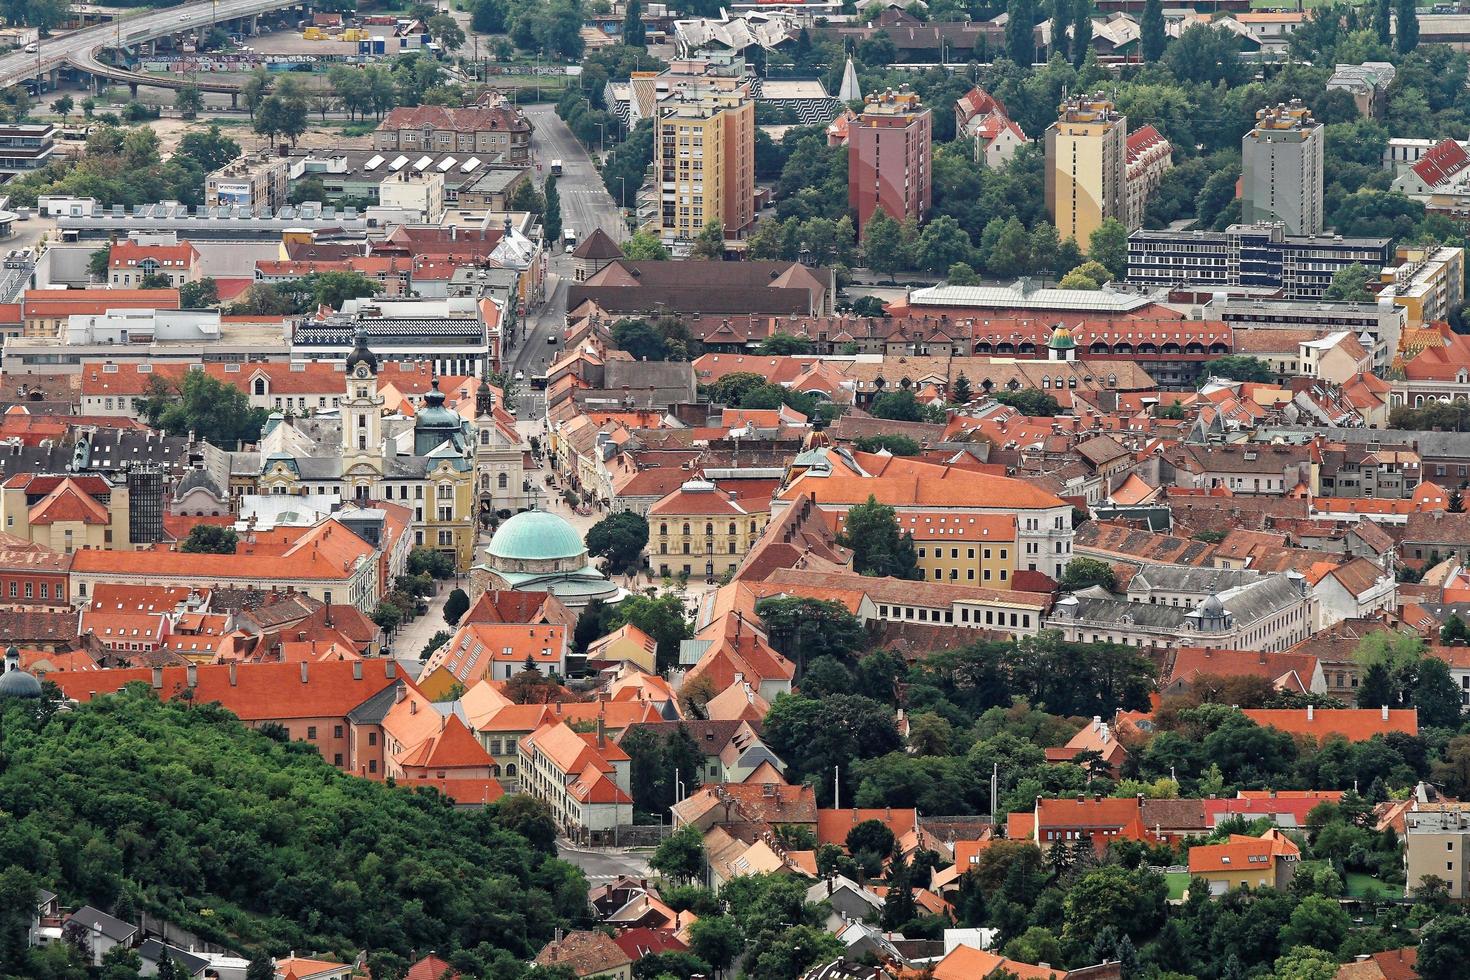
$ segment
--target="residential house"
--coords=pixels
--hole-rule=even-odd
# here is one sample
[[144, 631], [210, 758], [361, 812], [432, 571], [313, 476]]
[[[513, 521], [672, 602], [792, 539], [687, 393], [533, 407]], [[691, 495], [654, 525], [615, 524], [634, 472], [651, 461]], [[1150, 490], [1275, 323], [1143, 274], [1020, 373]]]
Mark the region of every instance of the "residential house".
[[1406, 895], [1412, 895], [1428, 876], [1439, 878], [1448, 885], [1448, 897], [1459, 902], [1470, 896], [1470, 812], [1460, 808], [1405, 812], [1404, 817], [1405, 831]]
[[567, 969], [578, 978], [602, 977], [611, 980], [631, 980], [633, 959], [609, 936], [602, 931], [573, 931], [550, 942], [534, 957], [537, 966]]
[[1068, 845], [1081, 840], [1090, 841], [1098, 852], [1103, 853], [1113, 839], [1150, 840], [1153, 835], [1142, 822], [1141, 801], [1134, 798], [1119, 799], [1079, 795], [1075, 798], [1048, 799], [1038, 797], [1032, 811], [1013, 812], [1008, 816], [1007, 837], [1014, 840], [1031, 840], [1045, 851], [1058, 843]]
[[563, 626], [546, 624], [471, 623], [459, 627], [452, 639], [434, 651], [424, 663], [420, 674], [421, 686], [432, 696], [444, 693], [450, 685], [458, 684], [466, 688], [482, 679], [505, 680], [529, 668], [547, 677], [553, 673], [565, 676], [568, 647], [567, 629]]
[[1334, 734], [1353, 742], [1364, 741], [1376, 735], [1384, 735], [1395, 732], [1410, 735], [1417, 735], [1419, 730], [1417, 709], [1363, 708], [1319, 709], [1309, 705], [1304, 709], [1245, 709], [1242, 714], [1259, 725], [1272, 727], [1295, 736], [1309, 736], [1321, 742]]
[[682, 731], [694, 742], [703, 757], [703, 765], [699, 775], [700, 781], [708, 784], [743, 783], [755, 771], [765, 765], [775, 768], [778, 773], [784, 771], [786, 764], [763, 743], [753, 723], [746, 721], [706, 721], [690, 720], [641, 722], [628, 726], [619, 737], [619, 742], [633, 732], [644, 732], [664, 741]]
[[80, 927], [79, 933], [85, 946], [84, 955], [95, 966], [101, 966], [104, 958], [109, 951], [118, 946], [129, 948], [136, 946], [142, 937], [141, 929], [89, 905], [76, 910], [66, 920], [68, 926], [73, 925]]
[[1217, 896], [1242, 887], [1287, 889], [1300, 859], [1300, 849], [1278, 829], [1272, 828], [1259, 837], [1231, 834], [1225, 843], [1190, 847], [1188, 858], [1190, 878], [1202, 878], [1207, 882], [1210, 896]]
[[656, 660], [657, 643], [636, 625], [629, 623], [596, 640], [587, 647], [587, 661], [589, 668], [601, 670], [624, 664], [631, 664], [646, 672], [653, 673], [657, 671]]

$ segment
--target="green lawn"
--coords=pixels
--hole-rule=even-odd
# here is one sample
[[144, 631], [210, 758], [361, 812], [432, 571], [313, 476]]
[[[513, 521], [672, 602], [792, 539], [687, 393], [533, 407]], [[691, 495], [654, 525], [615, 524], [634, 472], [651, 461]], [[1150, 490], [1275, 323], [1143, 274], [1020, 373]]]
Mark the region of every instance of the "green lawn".
[[1190, 875], [1186, 872], [1171, 872], [1166, 874], [1168, 889], [1168, 899], [1173, 900], [1182, 900], [1190, 880]]
[[[1369, 874], [1358, 872], [1347, 872], [1345, 883], [1347, 897], [1361, 898], [1375, 891], [1380, 897], [1387, 898], [1401, 897], [1402, 887], [1387, 884]], [[1302, 861], [1302, 866], [1315, 870], [1326, 865], [1326, 861], [1320, 860]]]

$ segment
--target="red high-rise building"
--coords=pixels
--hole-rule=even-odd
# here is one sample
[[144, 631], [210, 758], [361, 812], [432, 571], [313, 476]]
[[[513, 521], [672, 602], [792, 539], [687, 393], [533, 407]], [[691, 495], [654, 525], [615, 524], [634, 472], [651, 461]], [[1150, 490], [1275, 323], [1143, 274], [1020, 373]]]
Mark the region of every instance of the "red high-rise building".
[[857, 217], [859, 235], [863, 234], [873, 213], [880, 207], [899, 223], [910, 217], [922, 222], [927, 216], [932, 202], [931, 169], [932, 111], [922, 106], [917, 95], [904, 86], [897, 92], [890, 90], [868, 97], [862, 114], [849, 123], [849, 202]]

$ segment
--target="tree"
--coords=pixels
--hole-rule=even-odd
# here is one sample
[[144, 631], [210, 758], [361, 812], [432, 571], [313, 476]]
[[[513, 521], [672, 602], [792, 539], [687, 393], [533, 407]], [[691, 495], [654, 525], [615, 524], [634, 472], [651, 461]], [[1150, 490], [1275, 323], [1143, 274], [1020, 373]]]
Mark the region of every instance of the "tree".
[[628, 319], [619, 321], [613, 325], [612, 333], [613, 343], [617, 348], [626, 352], [636, 360], [657, 361], [667, 360], [669, 353], [668, 346], [662, 334], [644, 319]]
[[240, 96], [243, 101], [253, 123], [256, 118], [258, 110], [269, 92], [271, 81], [268, 71], [263, 65], [252, 71], [248, 77], [240, 85]]
[[943, 274], [956, 264], [966, 264], [973, 259], [973, 251], [968, 234], [954, 218], [948, 215], [940, 215], [928, 223], [917, 240], [914, 257], [915, 263], [922, 270], [936, 274]]
[[960, 405], [968, 404], [974, 398], [971, 383], [962, 370], [955, 381], [950, 394], [950, 400], [954, 403]]
[[[777, 696], [764, 723], [763, 737], [769, 747], [786, 762], [792, 781], [805, 780], [816, 786], [819, 799], [830, 799], [831, 779], [835, 770], [845, 774], [854, 762], [886, 755], [902, 748], [891, 707], [868, 698], [846, 693], [818, 699], [785, 695]], [[854, 788], [851, 778], [842, 775], [842, 787], [851, 795]]]
[[386, 598], [380, 600], [369, 617], [384, 632], [392, 634], [404, 620], [404, 610]]
[[[710, 219], [703, 227], [692, 243], [690, 255], [690, 259], [719, 260], [724, 257], [725, 243], [723, 228], [717, 219]], [[631, 0], [630, 10], [637, 1]]]
[[466, 35], [455, 19], [447, 14], [440, 14], [429, 18], [426, 25], [428, 33], [436, 41], [447, 51], [452, 52], [463, 46], [466, 39]]
[[1227, 355], [1210, 362], [1209, 375], [1239, 382], [1269, 383], [1275, 376], [1267, 363], [1255, 357], [1243, 355]]
[[1366, 267], [1359, 263], [1353, 263], [1335, 272], [1324, 295], [1325, 299], [1336, 302], [1370, 302], [1374, 296], [1366, 289], [1367, 282], [1374, 276]]
[[912, 536], [909, 532], [899, 532], [895, 509], [889, 505], [879, 504], [871, 494], [867, 501], [849, 508], [839, 539], [841, 545], [854, 549], [853, 569], [861, 574], [909, 579], [921, 578]]
[[1456, 614], [1452, 613], [1445, 621], [1440, 630], [1441, 643], [1447, 644], [1470, 641], [1470, 628], [1467, 628], [1466, 623]]
[[1392, 16], [1392, 0], [1376, 0], [1373, 24], [1379, 43], [1385, 48], [1391, 47], [1393, 31]]
[[1461, 488], [1454, 488], [1449, 494], [1447, 498], [1446, 507], [1447, 512], [1452, 513], [1465, 513], [1465, 504], [1463, 496], [1463, 492]]
[[63, 96], [52, 102], [51, 106], [52, 110], [62, 117], [64, 125], [67, 118], [75, 105], [74, 100], [69, 96]]
[[221, 168], [227, 163], [240, 156], [241, 150], [237, 142], [222, 134], [217, 124], [211, 123], [207, 130], [200, 131], [196, 130], [184, 135], [174, 156], [184, 156], [196, 161], [203, 172], [208, 173]]
[[1081, 69], [1092, 49], [1092, 39], [1093, 35], [1091, 15], [1091, 0], [1074, 0], [1073, 9], [1073, 34], [1071, 44], [1072, 63], [1075, 68]]
[[153, 425], [172, 435], [186, 435], [192, 432], [199, 439], [221, 447], [236, 447], [244, 442], [257, 440], [268, 415], [265, 409], [252, 407], [244, 390], [224, 383], [204, 372], [190, 371], [178, 386], [155, 376], [139, 407], [140, 414]]
[[246, 980], [274, 980], [275, 974], [274, 967], [270, 958], [263, 954], [258, 954], [250, 959], [246, 974]]
[[784, 356], [804, 354], [811, 350], [811, 341], [807, 338], [786, 333], [778, 329], [763, 340], [758, 346], [759, 353], [768, 356]]
[[668, 251], [652, 233], [641, 230], [632, 235], [623, 242], [621, 247], [625, 257], [633, 261], [666, 261], [670, 258]]
[[641, 564], [642, 553], [648, 542], [649, 530], [647, 519], [629, 510], [610, 515], [597, 523], [587, 532], [586, 541], [589, 555], [608, 559], [608, 571], [614, 575], [634, 570]]
[[1338, 901], [1321, 895], [1310, 895], [1303, 899], [1292, 912], [1287, 924], [1283, 926], [1278, 937], [1281, 947], [1287, 949], [1299, 946], [1311, 946], [1333, 950], [1338, 949], [1352, 925], [1351, 918]]
[[874, 417], [899, 421], [918, 422], [924, 419], [924, 407], [911, 390], [901, 389], [884, 393], [875, 397], [869, 407], [870, 414]]
[[106, 281], [109, 273], [110, 247], [103, 247], [93, 251], [89, 254], [88, 267], [89, 274], [94, 278]]
[[646, 48], [646, 31], [642, 19], [642, 5], [640, 0], [628, 0], [623, 27], [623, 44], [630, 47]]
[[1020, 66], [1028, 68], [1035, 63], [1034, 27], [1036, 22], [1036, 16], [1034, 0], [1010, 0], [1005, 36], [1006, 53], [1010, 60]]
[[866, 854], [875, 856], [880, 863], [893, 852], [895, 840], [893, 833], [882, 821], [871, 819], [859, 823], [850, 829], [844, 841], [848, 851], [853, 855]]
[[1396, 0], [1396, 49], [1401, 54], [1406, 54], [1415, 50], [1418, 46], [1419, 28], [1417, 3], [1413, 0]]
[[1069, 61], [1068, 36], [1072, 18], [1072, 0], [1053, 0], [1053, 8], [1051, 20], [1051, 54], [1058, 56], [1065, 61]]
[[417, 546], [410, 551], [408, 559], [408, 571], [410, 575], [428, 575], [435, 579], [443, 580], [453, 577], [456, 571], [454, 559], [447, 554], [425, 546]]
[[175, 95], [174, 106], [181, 114], [183, 119], [193, 120], [204, 107], [204, 101], [203, 96], [198, 86], [190, 84], [180, 88]]
[[485, 34], [500, 34], [506, 32], [508, 24], [508, 9], [506, 0], [479, 0], [474, 5], [471, 20], [471, 26], [474, 31]]
[[899, 435], [860, 436], [853, 441], [853, 445], [858, 451], [870, 453], [887, 452], [894, 456], [918, 456], [922, 448], [918, 442], [906, 436]]
[[636, 626], [657, 643], [656, 658], [659, 671], [664, 671], [678, 663], [679, 646], [683, 641], [692, 637], [692, 629], [685, 615], [683, 602], [679, 595], [671, 592], [660, 596], [646, 595], [632, 595], [622, 601], [617, 608], [617, 621], [614, 626], [629, 624]]
[[1023, 415], [1031, 417], [1053, 417], [1059, 414], [1061, 409], [1055, 397], [1051, 394], [1033, 389], [1022, 389], [1015, 391], [1001, 391], [994, 393], [995, 401], [1015, 408]]
[[180, 306], [184, 309], [201, 309], [217, 305], [219, 301], [217, 282], [212, 276], [183, 283], [179, 288]]
[[871, 216], [866, 226], [862, 230], [862, 249], [865, 263], [871, 268], [892, 277], [897, 270], [908, 266], [907, 250], [901, 227], [880, 207]]
[[445, 621], [451, 626], [456, 626], [461, 618], [470, 608], [470, 601], [468, 595], [461, 589], [457, 588], [452, 590], [446, 599], [443, 614]]
[[1088, 258], [1099, 263], [1107, 269], [1113, 279], [1120, 280], [1125, 279], [1127, 272], [1127, 228], [1115, 218], [1104, 219], [1097, 229], [1093, 231], [1089, 239]]
[[1421, 934], [1416, 970], [1423, 980], [1452, 980], [1463, 975], [1465, 951], [1470, 948], [1470, 915], [1442, 915], [1426, 926]]
[[1335, 956], [1321, 949], [1305, 945], [1291, 947], [1284, 955], [1276, 959], [1271, 973], [1267, 975], [1266, 980], [1333, 980], [1338, 974], [1338, 964]]
[[197, 524], [191, 528], [187, 537], [179, 546], [180, 551], [188, 553], [211, 554], [235, 554], [238, 543], [238, 535], [233, 528], [210, 524]]
[[1075, 592], [1094, 586], [1100, 586], [1111, 592], [1116, 588], [1115, 574], [1111, 565], [1104, 561], [1082, 557], [1070, 559], [1066, 566], [1059, 587], [1062, 592]]
[[716, 970], [725, 971], [730, 967], [743, 950], [745, 943], [744, 937], [733, 916], [724, 915], [702, 916], [689, 927], [689, 947], [691, 952]]
[[859, 650], [864, 639], [863, 623], [838, 602], [800, 597], [768, 597], [757, 602], [755, 612], [765, 626], [769, 640], [779, 652], [801, 665], [821, 656], [843, 657]]
[[883, 929], [898, 930], [916, 918], [919, 910], [913, 895], [912, 871], [906, 862], [899, 858], [890, 869], [888, 890], [880, 916], [880, 924]]
[[1141, 41], [1143, 60], [1148, 63], [1157, 62], [1163, 55], [1167, 42], [1161, 0], [1145, 0], [1141, 21]]
[[559, 242], [562, 237], [563, 225], [558, 188], [558, 182], [555, 175], [548, 175], [543, 186], [543, 196], [545, 209], [542, 215], [542, 226], [545, 239], [552, 242]]
[[649, 867], [679, 882], [691, 882], [703, 874], [705, 861], [705, 852], [702, 832], [697, 826], [687, 825], [661, 841], [649, 859]]
[[972, 266], [965, 262], [956, 262], [948, 268], [946, 275], [946, 282], [950, 285], [977, 285], [980, 281], [978, 275]]
[[1131, 937], [1140, 938], [1152, 935], [1163, 921], [1168, 889], [1163, 876], [1142, 867], [1129, 871], [1114, 864], [1086, 871], [1069, 890], [1063, 903], [1065, 918], [1063, 941], [1089, 942], [1105, 928], [1112, 927]]

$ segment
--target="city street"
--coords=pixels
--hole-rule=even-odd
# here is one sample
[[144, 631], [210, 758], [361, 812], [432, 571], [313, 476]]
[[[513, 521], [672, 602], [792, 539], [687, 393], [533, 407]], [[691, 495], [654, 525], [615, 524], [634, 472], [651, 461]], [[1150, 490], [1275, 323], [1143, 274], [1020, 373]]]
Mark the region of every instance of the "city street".
[[[456, 586], [453, 579], [438, 583], [439, 593], [430, 598], [428, 612], [409, 623], [401, 626], [392, 639], [393, 654], [400, 659], [417, 659], [431, 637], [440, 630], [453, 631], [443, 619], [443, 608], [449, 594]], [[464, 576], [464, 585], [458, 586], [467, 590], [468, 577]]]
[[557, 840], [558, 857], [582, 869], [590, 885], [603, 884], [621, 875], [633, 877], [646, 877], [650, 874], [647, 861], [651, 853], [650, 849], [625, 850], [610, 848], [584, 849], [573, 844], [564, 837]]

